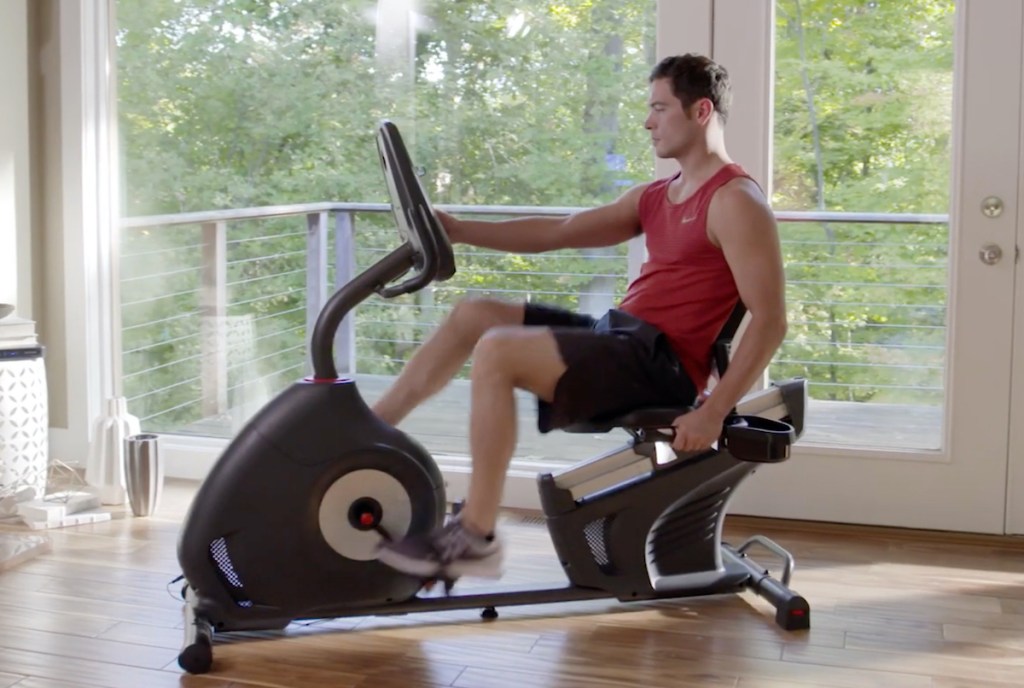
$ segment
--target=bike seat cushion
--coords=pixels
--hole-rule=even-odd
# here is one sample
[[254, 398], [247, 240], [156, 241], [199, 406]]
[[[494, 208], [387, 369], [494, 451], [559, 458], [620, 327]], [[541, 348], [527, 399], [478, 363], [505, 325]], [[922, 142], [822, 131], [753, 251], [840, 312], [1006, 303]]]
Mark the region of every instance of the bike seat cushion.
[[666, 428], [671, 426], [673, 421], [678, 417], [693, 410], [693, 406], [674, 406], [670, 407], [653, 407], [636, 409], [620, 415], [592, 419], [567, 426], [561, 429], [566, 432], [579, 433], [590, 433], [607, 432], [616, 428]]

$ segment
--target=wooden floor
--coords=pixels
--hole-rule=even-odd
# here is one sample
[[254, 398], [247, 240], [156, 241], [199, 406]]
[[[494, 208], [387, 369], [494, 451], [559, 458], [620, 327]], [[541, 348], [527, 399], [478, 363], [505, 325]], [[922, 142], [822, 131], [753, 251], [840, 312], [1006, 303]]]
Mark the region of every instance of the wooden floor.
[[[623, 605], [605, 601], [504, 609], [496, 622], [482, 622], [474, 610], [401, 617], [353, 619], [293, 626], [281, 633], [256, 634], [216, 643], [214, 672], [199, 677], [183, 675], [175, 663], [181, 640], [181, 605], [170, 582], [178, 573], [174, 552], [178, 527], [194, 486], [172, 481], [165, 491], [160, 512], [148, 519], [119, 516], [107, 523], [48, 531], [51, 551], [0, 574], [0, 688], [121, 688], [286, 686], [514, 688], [540, 686], [618, 686], [775, 688], [875, 686], [881, 688], [991, 688], [1024, 685], [1024, 545], [1017, 539], [913, 532], [840, 526], [736, 520], [727, 523], [726, 538], [734, 541], [759, 531], [788, 546], [798, 559], [792, 586], [812, 604], [812, 630], [788, 634], [774, 625], [770, 606], [755, 596], [725, 596], [667, 603]], [[532, 520], [509, 514], [502, 522], [512, 547], [507, 578], [515, 583], [557, 577], [545, 529]], [[27, 533], [12, 526], [0, 526], [0, 533]]]

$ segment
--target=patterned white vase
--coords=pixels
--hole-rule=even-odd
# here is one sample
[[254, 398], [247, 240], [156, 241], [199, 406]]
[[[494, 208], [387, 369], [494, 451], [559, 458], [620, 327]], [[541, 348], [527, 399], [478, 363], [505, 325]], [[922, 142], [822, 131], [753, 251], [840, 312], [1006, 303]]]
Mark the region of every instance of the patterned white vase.
[[0, 359], [0, 492], [7, 493], [31, 486], [40, 498], [44, 493], [47, 481], [48, 453], [48, 400], [44, 362], [41, 354], [26, 358]]

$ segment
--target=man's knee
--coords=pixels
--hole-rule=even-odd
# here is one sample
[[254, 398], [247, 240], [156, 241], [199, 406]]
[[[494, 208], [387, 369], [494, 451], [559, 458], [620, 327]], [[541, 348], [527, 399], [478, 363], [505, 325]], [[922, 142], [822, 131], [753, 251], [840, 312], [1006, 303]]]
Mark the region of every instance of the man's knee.
[[522, 336], [524, 329], [521, 325], [499, 325], [488, 328], [479, 339], [473, 351], [473, 365], [474, 371], [490, 370], [496, 372], [504, 371], [511, 372], [509, 363], [516, 353], [517, 348], [522, 346]]
[[558, 379], [567, 369], [559, 351], [557, 342], [550, 330], [519, 326], [494, 326], [484, 334], [474, 348], [472, 376], [479, 381], [499, 378], [509, 381], [516, 387], [528, 390], [546, 399], [550, 399]]
[[490, 330], [497, 327], [523, 325], [524, 307], [522, 303], [511, 303], [489, 298], [470, 297], [457, 302], [453, 307], [447, 319], [447, 325], [455, 330], [465, 339], [476, 342]]

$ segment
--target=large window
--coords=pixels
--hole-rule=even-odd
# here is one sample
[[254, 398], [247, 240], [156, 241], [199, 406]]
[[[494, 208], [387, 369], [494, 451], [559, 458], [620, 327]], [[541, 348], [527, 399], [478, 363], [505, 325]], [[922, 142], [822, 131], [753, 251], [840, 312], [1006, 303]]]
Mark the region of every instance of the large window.
[[781, 224], [789, 284], [790, 334], [771, 371], [777, 377], [799, 374], [808, 377], [812, 398], [830, 403], [813, 407], [808, 440], [849, 445], [926, 449], [941, 447], [947, 330], [948, 233], [953, 97], [953, 0], [909, 0], [905, 2], [780, 0], [776, 1], [773, 202], [776, 211], [819, 211], [896, 215]]
[[[150, 430], [228, 436], [269, 397], [307, 372], [306, 335], [328, 285], [369, 264], [399, 241], [387, 213], [366, 205], [387, 200], [373, 139], [375, 123], [387, 117], [399, 124], [434, 203], [467, 206], [499, 215], [518, 212], [506, 206], [577, 207], [603, 202], [653, 175], [653, 159], [645, 130], [647, 76], [654, 61], [655, 0], [469, 1], [345, 0], [181, 0], [174, 2], [118, 2], [117, 42], [126, 226], [123, 242], [124, 383], [132, 410]], [[339, 357], [351, 361], [364, 394], [373, 400], [456, 299], [473, 294], [546, 301], [593, 311], [609, 305], [626, 290], [626, 247], [526, 257], [460, 249], [455, 280], [395, 301], [372, 300], [357, 309], [353, 330], [339, 338]], [[437, 452], [465, 453], [467, 386], [460, 380], [408, 421], [408, 429]], [[605, 438], [537, 439], [528, 398], [523, 398], [520, 451], [525, 456], [574, 459], [590, 454]], [[313, 203], [275, 218], [249, 208]]]

